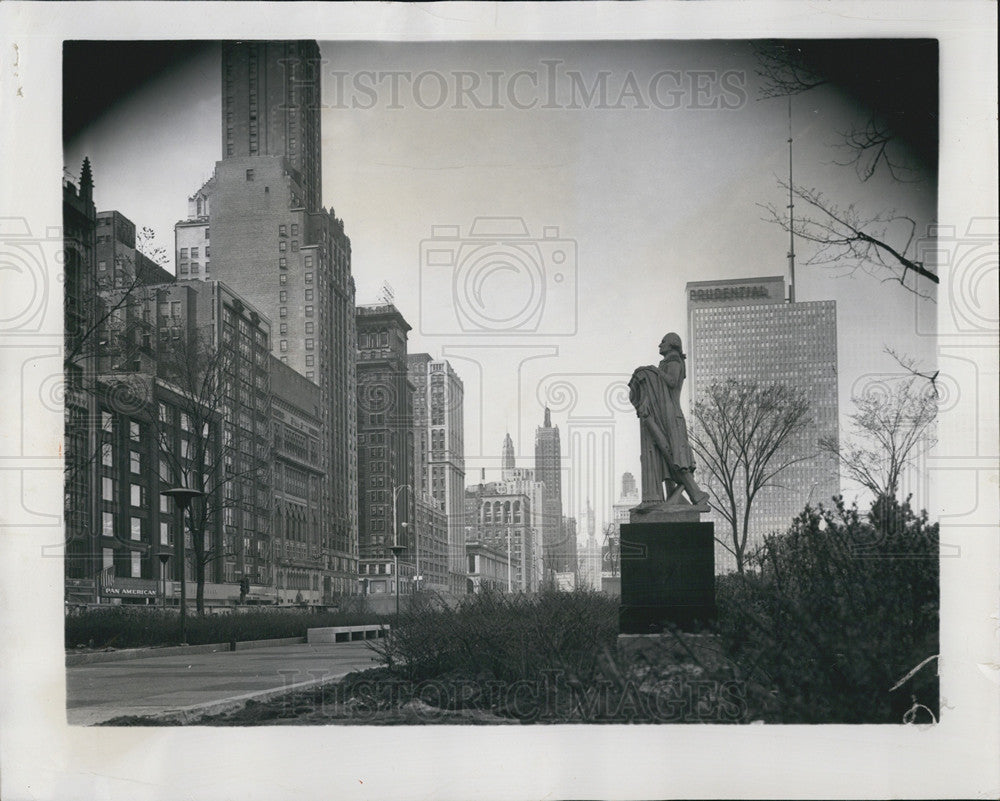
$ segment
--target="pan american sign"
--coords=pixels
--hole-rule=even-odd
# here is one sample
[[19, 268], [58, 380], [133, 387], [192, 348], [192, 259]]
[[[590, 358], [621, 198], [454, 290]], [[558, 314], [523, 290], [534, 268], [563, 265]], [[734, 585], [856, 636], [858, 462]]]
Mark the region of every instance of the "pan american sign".
[[158, 594], [156, 590], [151, 588], [104, 586], [101, 591], [101, 594], [107, 597], [132, 597], [155, 598]]
[[158, 594], [155, 581], [145, 579], [115, 576], [113, 565], [102, 570], [99, 575], [100, 596], [108, 597], [156, 598]]

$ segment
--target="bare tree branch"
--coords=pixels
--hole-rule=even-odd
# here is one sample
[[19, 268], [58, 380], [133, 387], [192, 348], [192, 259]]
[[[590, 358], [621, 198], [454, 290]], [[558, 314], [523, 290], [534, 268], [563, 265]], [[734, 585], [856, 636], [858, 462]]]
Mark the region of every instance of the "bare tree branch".
[[[908, 255], [916, 245], [916, 223], [912, 218], [888, 212], [864, 216], [852, 205], [843, 208], [826, 198], [820, 191], [795, 185], [790, 190], [810, 210], [791, 219], [787, 208], [779, 209], [772, 204], [758, 204], [766, 213], [764, 220], [778, 225], [786, 231], [793, 231], [796, 236], [819, 245], [816, 252], [805, 264], [834, 264], [844, 266], [853, 271], [860, 269], [876, 277], [889, 273], [889, 278], [920, 297], [931, 298], [919, 290], [918, 277], [939, 284], [938, 275]], [[788, 192], [789, 184], [779, 179], [777, 184]]]
[[156, 242], [156, 235], [155, 230], [148, 226], [143, 226], [136, 234], [136, 244], [135, 249], [155, 263], [164, 268], [169, 261], [168, 254], [166, 248]]
[[759, 92], [760, 99], [766, 99], [796, 95], [827, 83], [827, 79], [812, 68], [803, 56], [802, 50], [789, 43], [771, 42], [753, 42], [752, 47], [758, 65], [755, 72], [761, 80]]
[[921, 372], [916, 369], [916, 361], [911, 357], [905, 357], [900, 355], [893, 349], [886, 346], [883, 351], [893, 358], [901, 367], [914, 376], [928, 380], [933, 391], [935, 397], [941, 397], [936, 382], [940, 372], [938, 369], [932, 373], [927, 373]]
[[[838, 148], [848, 151], [845, 160], [836, 163], [854, 167], [860, 181], [868, 181], [883, 167], [896, 181], [912, 181], [919, 177], [919, 155], [916, 161], [907, 140], [915, 137], [918, 142], [932, 141], [933, 145], [922, 145], [936, 150], [935, 116], [932, 110], [910, 108], [914, 68], [929, 69], [925, 62], [930, 54], [913, 49], [904, 54], [902, 50], [889, 54], [883, 47], [882, 56], [876, 45], [864, 45], [862, 50], [850, 50], [839, 44], [810, 42], [769, 41], [752, 43], [757, 66], [755, 72], [759, 79], [758, 100], [796, 96], [828, 84], [865, 87], [868, 101], [861, 120], [846, 131], [838, 132]], [[879, 75], [869, 75], [869, 69], [882, 70]], [[851, 55], [859, 61], [851, 65]]]
[[901, 182], [913, 182], [918, 180], [918, 169], [907, 160], [898, 143], [896, 135], [889, 127], [874, 111], [862, 126], [838, 133], [842, 141], [836, 146], [847, 151], [846, 160], [835, 162], [842, 166], [853, 166], [861, 181], [868, 181], [883, 166], [894, 180]]

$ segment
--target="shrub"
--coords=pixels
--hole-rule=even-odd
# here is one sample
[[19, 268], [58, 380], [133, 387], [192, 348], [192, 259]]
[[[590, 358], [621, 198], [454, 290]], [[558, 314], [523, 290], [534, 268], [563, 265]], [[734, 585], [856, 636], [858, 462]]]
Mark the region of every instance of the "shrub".
[[776, 695], [778, 720], [785, 722], [899, 722], [915, 700], [937, 713], [938, 697], [936, 670], [933, 661], [894, 693], [889, 690], [914, 667], [938, 652], [938, 526], [894, 499], [880, 499], [866, 516], [836, 498], [834, 509], [804, 509], [787, 533], [768, 537], [755, 559], [757, 572], [720, 577], [717, 586], [720, 631], [727, 651], [751, 678], [771, 688]]
[[599, 593], [579, 590], [571, 593], [547, 591], [536, 596], [512, 595], [490, 592], [467, 596], [454, 608], [419, 603], [394, 621], [392, 636], [374, 646], [385, 664], [396, 673], [410, 680], [421, 680], [455, 672], [510, 682], [533, 679], [546, 670], [563, 670], [582, 679], [593, 675], [602, 646], [613, 645], [617, 632], [617, 600]]
[[745, 722], [759, 716], [760, 694], [743, 680], [738, 668], [716, 650], [697, 654], [682, 636], [664, 638], [654, 653], [620, 655], [616, 648], [618, 599], [590, 591], [544, 592], [536, 597], [487, 593], [467, 597], [455, 609], [423, 606], [400, 615], [388, 639], [373, 644], [389, 674], [359, 683], [353, 703], [372, 712], [430, 703], [426, 722], [441, 719], [438, 709], [474, 709], [522, 722], [579, 723]]
[[[360, 611], [314, 612], [299, 610], [255, 610], [203, 616], [189, 615], [186, 624], [186, 639], [189, 644], [203, 644], [305, 636], [308, 628], [324, 626], [359, 625], [380, 622], [376, 615]], [[116, 605], [67, 616], [65, 620], [65, 643], [67, 648], [86, 646], [124, 648], [176, 644], [179, 637], [179, 617], [176, 610], [166, 610], [134, 605]]]

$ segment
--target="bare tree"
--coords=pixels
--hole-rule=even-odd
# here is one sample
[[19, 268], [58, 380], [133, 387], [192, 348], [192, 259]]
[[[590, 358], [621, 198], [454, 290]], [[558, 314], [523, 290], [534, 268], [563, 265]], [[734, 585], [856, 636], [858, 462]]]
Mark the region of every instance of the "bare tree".
[[[772, 204], [759, 204], [767, 213], [765, 220], [776, 224], [799, 237], [818, 245], [816, 251], [805, 263], [811, 265], [827, 264], [844, 267], [851, 272], [861, 269], [886, 281], [898, 282], [904, 288], [923, 297], [919, 283], [920, 278], [938, 284], [940, 277], [915, 258], [917, 224], [912, 218], [888, 212], [864, 216], [852, 205], [841, 207], [816, 190], [793, 185], [790, 190], [809, 210], [792, 219], [786, 206], [780, 209]], [[787, 192], [790, 185], [779, 180], [779, 185]]]
[[785, 446], [809, 424], [809, 403], [802, 392], [784, 385], [729, 380], [712, 384], [694, 407], [691, 445], [711, 478], [706, 484], [715, 497], [715, 507], [729, 525], [728, 537], [716, 539], [735, 557], [738, 573], [744, 573], [753, 504], [763, 489], [778, 486], [779, 476], [791, 466], [811, 458], [811, 454], [796, 453]]
[[196, 583], [196, 607], [199, 614], [204, 614], [204, 592], [207, 565], [226, 555], [225, 539], [214, 536], [226, 509], [252, 505], [251, 500], [239, 497], [236, 480], [247, 476], [267, 486], [268, 461], [255, 452], [239, 452], [221, 425], [231, 390], [228, 386], [237, 356], [235, 348], [215, 345], [209, 331], [179, 337], [161, 350], [157, 368], [163, 382], [172, 392], [173, 406], [181, 416], [179, 427], [183, 434], [178, 438], [176, 422], [160, 410], [151, 410], [150, 419], [159, 442], [159, 451], [170, 472], [170, 481], [175, 485], [197, 490], [203, 494], [189, 505], [187, 513], [192, 542], [192, 559]]
[[821, 439], [821, 447], [838, 458], [846, 475], [869, 490], [877, 501], [881, 498], [897, 499], [902, 474], [913, 462], [922, 448], [932, 447], [935, 441], [932, 434], [932, 427], [937, 415], [937, 394], [933, 386], [918, 386], [917, 376], [913, 376], [852, 399], [858, 411], [850, 416], [853, 433], [842, 442], [830, 439]]

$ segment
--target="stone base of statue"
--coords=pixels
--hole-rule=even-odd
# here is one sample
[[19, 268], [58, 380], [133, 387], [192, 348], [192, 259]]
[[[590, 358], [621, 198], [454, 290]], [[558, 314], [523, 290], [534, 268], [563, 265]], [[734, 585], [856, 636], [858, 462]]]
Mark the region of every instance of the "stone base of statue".
[[726, 659], [719, 635], [712, 633], [693, 633], [677, 631], [667, 634], [619, 634], [617, 640], [617, 655], [624, 664], [639, 665], [661, 666], [665, 664], [699, 664], [703, 666], [716, 665]]
[[714, 525], [709, 522], [699, 522], [701, 508], [685, 504], [644, 504], [630, 511], [630, 523], [621, 525], [621, 605], [619, 611], [619, 630], [621, 634], [655, 634], [675, 627], [683, 631], [698, 631], [715, 620]]

